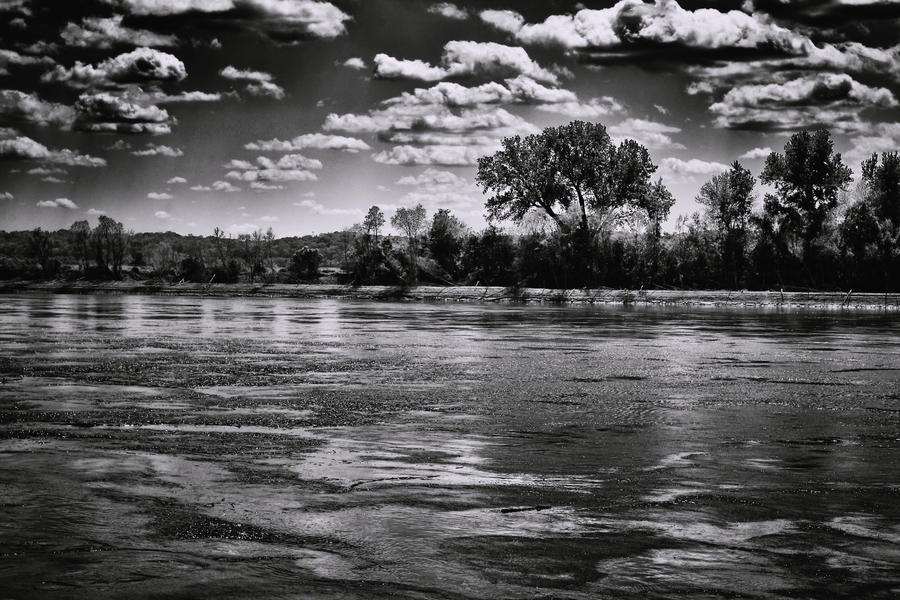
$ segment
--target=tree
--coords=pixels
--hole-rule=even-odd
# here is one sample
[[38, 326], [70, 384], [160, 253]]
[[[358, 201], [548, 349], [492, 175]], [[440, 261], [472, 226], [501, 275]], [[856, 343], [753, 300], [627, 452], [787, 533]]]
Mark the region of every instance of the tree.
[[447, 209], [439, 209], [432, 219], [432, 223], [428, 235], [428, 248], [432, 257], [444, 272], [455, 278], [457, 268], [457, 263], [462, 247], [463, 237], [466, 231], [466, 226]]
[[705, 207], [705, 217], [713, 226], [719, 236], [724, 266], [732, 287], [737, 287], [743, 278], [746, 237], [754, 200], [753, 191], [756, 182], [750, 171], [742, 167], [736, 160], [729, 171], [716, 175], [702, 186], [696, 200]]
[[50, 274], [50, 261], [53, 249], [50, 233], [39, 228], [32, 230], [28, 240], [29, 252], [32, 256], [41, 265], [42, 275], [45, 277]]
[[391, 220], [391, 224], [400, 231], [407, 237], [407, 245], [409, 264], [409, 283], [414, 284], [417, 280], [418, 237], [424, 228], [426, 216], [426, 210], [421, 204], [417, 204], [414, 208], [398, 208]]
[[385, 222], [384, 214], [378, 206], [373, 205], [368, 211], [363, 223], [363, 227], [367, 235], [374, 237], [374, 241], [377, 245], [380, 230]]
[[310, 279], [318, 276], [322, 258], [318, 250], [307, 246], [303, 246], [292, 255], [290, 268], [292, 273], [299, 278], [304, 279]]
[[779, 222], [779, 226], [798, 236], [802, 242], [802, 254], [804, 265], [809, 269], [814, 261], [814, 242], [821, 233], [824, 225], [837, 205], [839, 192], [846, 189], [848, 183], [852, 180], [851, 171], [841, 160], [841, 155], [833, 151], [833, 143], [829, 131], [821, 129], [812, 133], [805, 131], [794, 134], [785, 145], [783, 154], [774, 151], [767, 157], [761, 179], [763, 183], [775, 185], [777, 195], [767, 197], [767, 208]]
[[647, 233], [650, 257], [650, 276], [651, 280], [656, 278], [659, 270], [661, 233], [662, 223], [666, 218], [675, 202], [674, 198], [660, 178], [650, 188], [643, 197], [636, 202], [645, 212], [649, 222]]
[[890, 285], [891, 280], [896, 280], [897, 273], [892, 271], [892, 267], [900, 266], [895, 264], [900, 244], [900, 155], [896, 152], [882, 153], [880, 164], [876, 154], [862, 163], [863, 200], [852, 207], [847, 213], [842, 232], [854, 239], [854, 245], [859, 249], [860, 241], [860, 234], [864, 233], [877, 252], [882, 272], [884, 290]]
[[90, 252], [91, 229], [87, 220], [80, 220], [73, 223], [70, 229], [72, 236], [73, 250], [83, 273], [87, 271]]

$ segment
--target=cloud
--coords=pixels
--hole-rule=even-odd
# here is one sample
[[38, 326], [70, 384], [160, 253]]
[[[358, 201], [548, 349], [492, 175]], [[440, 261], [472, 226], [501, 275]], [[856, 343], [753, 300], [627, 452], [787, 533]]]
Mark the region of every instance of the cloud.
[[845, 154], [850, 163], [859, 163], [873, 154], [887, 152], [894, 152], [900, 149], [900, 122], [881, 122], [873, 125], [866, 130], [864, 134], [850, 137], [851, 150]]
[[147, 100], [156, 103], [209, 102], [216, 102], [228, 97], [238, 97], [234, 92], [224, 93], [210, 93], [199, 91], [185, 91], [172, 95], [161, 93], [151, 93], [147, 95]]
[[351, 57], [346, 60], [341, 64], [346, 67], [357, 70], [363, 70], [367, 68], [367, 66], [363, 59], [358, 57]]
[[306, 149], [316, 149], [339, 150], [353, 153], [372, 149], [367, 143], [357, 138], [317, 133], [300, 135], [288, 141], [284, 141], [276, 138], [271, 140], [259, 140], [245, 144], [244, 148], [249, 150], [264, 151], [296, 151]]
[[762, 159], [766, 158], [773, 150], [769, 147], [756, 147], [745, 152], [737, 158], [751, 160]]
[[170, 220], [172, 217], [172, 215], [166, 211], [161, 210], [154, 212], [154, 216], [158, 219], [165, 220]]
[[229, 234], [236, 235], [248, 235], [260, 230], [262, 226], [255, 224], [244, 223], [246, 224], [233, 224], [227, 227], [226, 230]]
[[315, 38], [333, 38], [346, 33], [345, 22], [351, 17], [329, 2], [312, 0], [104, 0], [108, 3], [117, 5], [135, 15], [165, 17], [182, 15], [201, 22], [206, 21], [216, 23], [227, 21], [237, 26], [254, 31], [277, 42], [292, 43]]
[[537, 105], [537, 109], [547, 112], [551, 112], [565, 115], [572, 118], [581, 119], [596, 119], [600, 117], [623, 112], [624, 108], [621, 104], [611, 97], [606, 96], [601, 98], [593, 98], [587, 102], [573, 101], [569, 102], [551, 103]]
[[373, 160], [381, 164], [410, 166], [417, 165], [456, 166], [474, 165], [481, 156], [485, 156], [499, 149], [499, 144], [492, 146], [431, 145], [433, 146], [418, 147], [409, 145], [400, 145], [373, 155]]
[[672, 150], [686, 148], [681, 144], [673, 141], [669, 134], [681, 132], [680, 128], [649, 120], [630, 118], [608, 128], [608, 132], [611, 136], [620, 140], [626, 138], [634, 139], [652, 149], [667, 149]]
[[729, 166], [718, 162], [710, 162], [697, 159], [691, 159], [687, 161], [676, 158], [664, 158], [660, 164], [660, 173], [665, 176], [667, 175], [677, 180], [691, 179], [697, 176], [711, 176], [728, 170]]
[[257, 181], [250, 182], [250, 188], [261, 191], [281, 190], [286, 188], [282, 185], [273, 184]]
[[136, 134], [142, 133], [161, 134], [170, 133], [174, 120], [166, 110], [151, 104], [143, 104], [144, 99], [126, 94], [119, 95], [107, 92], [91, 94], [82, 94], [76, 103], [76, 119], [73, 127], [84, 131], [129, 133]]
[[441, 2], [430, 5], [428, 9], [429, 13], [437, 14], [446, 18], [457, 20], [466, 20], [469, 16], [468, 12], [449, 2]]
[[72, 107], [62, 104], [45, 101], [33, 93], [28, 93], [17, 90], [0, 90], [0, 114], [5, 120], [13, 122], [19, 121], [32, 123], [43, 126], [56, 125], [64, 129], [70, 127], [75, 117], [75, 111]]
[[724, 12], [714, 9], [684, 10], [675, 0], [656, 0], [652, 3], [646, 3], [641, 0], [621, 0], [611, 7], [603, 9], [583, 9], [572, 15], [551, 15], [541, 23], [527, 24], [520, 14], [509, 11], [482, 11], [480, 15], [483, 21], [511, 35], [518, 41], [525, 44], [554, 45], [569, 49], [587, 49], [594, 50], [617, 47], [639, 47], [643, 44], [661, 44], [703, 49], [729, 49], [733, 48], [754, 49], [770, 52], [774, 49], [789, 53], [798, 53], [802, 37], [760, 15], [752, 15], [736, 10]]
[[154, 145], [149, 143], [141, 150], [136, 150], [131, 152], [132, 155], [145, 157], [146, 156], [182, 157], [184, 153], [181, 149], [164, 145]]
[[174, 55], [151, 48], [142, 47], [108, 59], [95, 66], [77, 61], [70, 69], [59, 65], [41, 76], [43, 82], [62, 82], [77, 88], [93, 86], [108, 87], [115, 87], [121, 84], [147, 82], [178, 82], [188, 76], [183, 62]]
[[232, 193], [236, 192], [241, 191], [241, 189], [226, 181], [218, 180], [212, 183], [212, 189], [215, 191], [219, 191], [228, 193]]
[[170, 185], [177, 184], [185, 184], [187, 183], [187, 179], [183, 177], [179, 176], [177, 176], [170, 178], [166, 183]]
[[715, 116], [715, 126], [739, 129], [775, 130], [790, 130], [818, 125], [830, 125], [836, 129], [853, 131], [861, 128], [859, 113], [861, 109], [876, 107], [881, 108], [896, 107], [898, 103], [893, 94], [886, 88], [875, 88], [859, 83], [847, 74], [820, 73], [778, 83], [741, 85], [730, 89], [719, 102], [712, 104], [709, 109]]
[[498, 138], [515, 133], [535, 133], [537, 128], [520, 117], [501, 108], [487, 107], [480, 109], [466, 109], [455, 112], [443, 106], [423, 106], [393, 105], [383, 109], [376, 109], [364, 115], [352, 114], [338, 115], [334, 113], [327, 115], [323, 128], [327, 131], [334, 130], [348, 131], [356, 133], [373, 132], [389, 135], [406, 131], [418, 133], [437, 132], [451, 132], [455, 133], [478, 132], [482, 135], [491, 135]]
[[106, 167], [106, 161], [102, 158], [87, 155], [83, 155], [69, 149], [53, 150], [26, 136], [20, 136], [7, 139], [0, 139], [0, 159], [25, 160], [31, 160], [72, 166], [95, 167]]
[[433, 66], [421, 60], [400, 60], [380, 52], [374, 57], [376, 77], [388, 79], [399, 78], [415, 79], [425, 81], [436, 81], [450, 77], [475, 76], [510, 76], [525, 75], [535, 80], [556, 84], [559, 79], [557, 75], [534, 62], [523, 48], [498, 44], [493, 42], [451, 41], [444, 45], [440, 66]]
[[69, 172], [65, 169], [56, 167], [51, 168], [47, 167], [36, 167], [27, 170], [26, 173], [30, 175], [36, 176], [55, 175], [66, 174]]
[[261, 97], [271, 97], [277, 99], [284, 99], [286, 90], [274, 83], [274, 79], [272, 75], [265, 72], [249, 70], [241, 70], [229, 65], [220, 71], [220, 75], [227, 79], [237, 81], [249, 81], [244, 90], [251, 95]]
[[75, 202], [67, 198], [56, 198], [58, 199], [41, 201], [40, 201], [35, 204], [39, 207], [46, 208], [63, 208], [69, 210], [76, 210], [79, 208]]
[[170, 200], [174, 198], [174, 196], [168, 193], [162, 192], [151, 192], [147, 194], [147, 198], [153, 200]]
[[101, 210], [93, 207], [92, 207], [85, 211], [89, 216], [95, 216], [106, 215], [106, 211]]
[[283, 156], [276, 161], [263, 156], [257, 157], [255, 164], [244, 160], [233, 159], [225, 165], [225, 169], [233, 169], [226, 173], [225, 178], [245, 182], [277, 182], [300, 181], [315, 181], [318, 177], [309, 169], [322, 169], [321, 161], [296, 154], [289, 154]]
[[258, 218], [259, 221], [271, 223], [280, 221], [280, 218], [276, 216], [266, 215]]
[[0, 201], [9, 201], [14, 200], [14, 196], [12, 193], [8, 192], [0, 192]]
[[33, 56], [25, 55], [13, 50], [0, 48], [0, 75], [4, 75], [9, 73], [8, 68], [9, 65], [23, 66], [40, 65], [48, 65], [56, 64], [54, 60], [48, 56], [37, 57]]
[[59, 35], [69, 46], [107, 49], [116, 44], [130, 44], [136, 46], [152, 47], [157, 46], [173, 46], [178, 44], [177, 37], [170, 35], [163, 35], [145, 30], [133, 29], [122, 25], [123, 15], [114, 15], [108, 18], [90, 17], [85, 17], [80, 25], [69, 22]]
[[463, 185], [467, 183], [467, 180], [449, 171], [428, 168], [420, 174], [413, 176], [406, 176], [402, 177], [396, 181], [396, 185], [413, 185], [417, 186], [434, 185]]
[[301, 200], [303, 201], [293, 203], [292, 205], [311, 210], [313, 213], [321, 215], [362, 215], [363, 211], [359, 209], [335, 208], [327, 207], [318, 202], [310, 200]]
[[494, 81], [470, 87], [451, 82], [440, 82], [429, 88], [417, 88], [412, 92], [404, 92], [399, 96], [385, 100], [384, 104], [388, 106], [411, 106], [442, 105], [450, 107], [468, 107], [483, 104], [508, 104], [517, 103], [532, 104], [577, 103], [577, 95], [569, 90], [548, 87], [524, 75], [520, 75], [514, 78], [506, 79], [503, 84]]

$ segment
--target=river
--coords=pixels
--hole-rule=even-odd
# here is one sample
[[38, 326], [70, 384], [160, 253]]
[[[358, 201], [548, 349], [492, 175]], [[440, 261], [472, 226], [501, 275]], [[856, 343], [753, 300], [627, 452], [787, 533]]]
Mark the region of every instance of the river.
[[0, 598], [824, 598], [894, 598], [900, 596], [900, 320], [891, 313], [355, 302], [343, 300], [239, 299], [96, 295], [6, 295], [0, 306]]

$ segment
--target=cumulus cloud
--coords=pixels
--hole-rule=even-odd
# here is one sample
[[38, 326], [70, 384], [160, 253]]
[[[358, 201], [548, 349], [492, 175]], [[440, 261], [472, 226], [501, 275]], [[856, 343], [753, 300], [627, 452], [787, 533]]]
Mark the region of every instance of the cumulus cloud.
[[188, 15], [201, 20], [205, 15], [218, 21], [226, 20], [243, 27], [257, 32], [279, 42], [292, 43], [312, 38], [333, 38], [346, 33], [345, 22], [351, 17], [329, 2], [314, 0], [104, 0], [136, 15], [159, 16]]
[[646, 3], [642, 0], [621, 0], [611, 7], [603, 9], [583, 9], [572, 15], [551, 15], [541, 23], [528, 24], [519, 14], [512, 11], [483, 11], [479, 14], [483, 21], [510, 34], [519, 42], [529, 44], [555, 45], [570, 49], [593, 49], [654, 43], [708, 49], [739, 48], [764, 50], [769, 53], [773, 48], [788, 53], [799, 53], [802, 37], [762, 16], [735, 10], [724, 12], [714, 9], [684, 10], [675, 0], [656, 0], [652, 3]]
[[14, 122], [19, 121], [32, 123], [43, 126], [50, 125], [57, 125], [64, 129], [70, 127], [75, 117], [75, 111], [72, 107], [62, 104], [45, 101], [33, 93], [28, 93], [17, 90], [0, 90], [0, 114], [5, 120]]
[[277, 99], [283, 99], [285, 96], [285, 90], [274, 82], [274, 77], [270, 74], [265, 72], [249, 70], [241, 70], [229, 65], [220, 71], [220, 75], [227, 79], [237, 81], [248, 82], [244, 90], [251, 95], [256, 96], [271, 97]]
[[469, 16], [468, 12], [449, 2], [442, 2], [433, 4], [428, 8], [428, 12], [442, 16], [446, 18], [457, 20], [466, 20]]
[[473, 76], [508, 76], [525, 75], [535, 80], [556, 84], [559, 79], [556, 74], [538, 65], [523, 48], [490, 42], [458, 41], [451, 41], [444, 45], [440, 66], [434, 66], [419, 59], [409, 60], [397, 59], [381, 52], [374, 57], [376, 76], [387, 79], [404, 78], [426, 81], [437, 81], [450, 77]]
[[611, 97], [605, 96], [606, 97], [594, 98], [586, 102], [575, 101], [539, 104], [536, 108], [546, 112], [552, 112], [565, 115], [572, 118], [581, 119], [596, 119], [601, 117], [623, 112], [624, 108], [621, 104]]
[[40, 57], [25, 55], [13, 50], [0, 48], [0, 75], [4, 75], [9, 73], [8, 66], [11, 65], [21, 66], [26, 65], [48, 65], [56, 64], [54, 60], [48, 56], [40, 56]]
[[769, 147], [757, 147], [749, 150], [740, 155], [738, 158], [743, 159], [752, 160], [763, 159], [767, 157], [773, 150]]
[[170, 185], [179, 184], [185, 184], [187, 183], [187, 179], [183, 177], [179, 176], [177, 176], [170, 178], [166, 183]]
[[669, 176], [677, 180], [690, 179], [699, 176], [711, 176], [728, 170], [729, 166], [718, 162], [713, 162], [696, 159], [691, 159], [687, 161], [676, 158], [664, 158], [660, 164], [660, 173], [664, 176]]
[[450, 107], [468, 107], [483, 104], [508, 104], [515, 103], [538, 104], [551, 104], [578, 103], [576, 94], [568, 90], [546, 86], [524, 75], [504, 80], [503, 84], [493, 81], [470, 87], [451, 82], [440, 82], [429, 88], [417, 88], [411, 92], [404, 92], [399, 96], [383, 101], [386, 106], [407, 106], [444, 105]]
[[362, 215], [363, 211], [359, 209], [355, 209], [331, 207], [327, 207], [321, 203], [311, 200], [301, 200], [303, 201], [293, 203], [294, 206], [311, 210], [313, 213], [321, 215]]
[[143, 104], [144, 99], [127, 94], [115, 94], [106, 92], [82, 94], [76, 103], [76, 117], [74, 125], [76, 129], [97, 132], [140, 133], [161, 134], [170, 133], [174, 120], [166, 110], [152, 104]]
[[107, 49], [116, 44], [126, 44], [149, 47], [177, 45], [178, 40], [176, 36], [158, 34], [147, 30], [133, 29], [122, 25], [123, 15], [114, 15], [108, 18], [92, 17], [85, 17], [80, 24], [69, 22], [59, 35], [69, 46]]
[[758, 129], [787, 130], [829, 123], [838, 129], [854, 131], [862, 127], [858, 114], [861, 109], [876, 107], [882, 108], [895, 107], [898, 103], [891, 91], [885, 88], [875, 88], [859, 83], [847, 74], [822, 73], [815, 75], [810, 75], [776, 84], [752, 84], [737, 86], [728, 91], [720, 101], [711, 105], [710, 110], [716, 117], [715, 122], [716, 126], [740, 129]]
[[0, 139], [0, 159], [23, 160], [33, 160], [48, 163], [61, 164], [71, 166], [96, 167], [106, 167], [106, 161], [102, 158], [84, 155], [69, 149], [54, 150], [26, 136], [18, 136], [7, 139]]
[[672, 140], [670, 134], [681, 132], [680, 128], [649, 120], [630, 118], [608, 128], [609, 135], [620, 140], [626, 138], [634, 139], [652, 149], [685, 149], [683, 145]]
[[158, 219], [165, 220], [169, 220], [172, 218], [171, 214], [166, 211], [161, 210], [154, 212], [154, 216]]
[[411, 175], [402, 177], [396, 181], [397, 185], [430, 186], [439, 185], [457, 186], [466, 184], [467, 180], [449, 171], [427, 168], [422, 173], [413, 176]]
[[114, 87], [121, 84], [147, 82], [175, 82], [183, 80], [187, 75], [184, 63], [174, 55], [151, 48], [142, 47], [108, 59], [94, 66], [76, 61], [73, 67], [67, 68], [59, 65], [44, 74], [41, 79], [46, 82], [62, 82], [74, 87], [87, 87], [91, 86]]
[[95, 216], [106, 215], [106, 211], [101, 210], [94, 207], [92, 207], [85, 211], [87, 215], [91, 216]]
[[14, 199], [14, 195], [12, 193], [8, 192], [0, 192], [0, 201], [10, 201]]
[[265, 182], [312, 181], [317, 180], [317, 176], [310, 171], [314, 169], [322, 169], [322, 161], [311, 159], [299, 154], [287, 154], [275, 161], [267, 157], [261, 156], [257, 158], [255, 163], [243, 160], [233, 159], [225, 165], [225, 169], [232, 169], [225, 174], [226, 179], [248, 182], [260, 181]]
[[280, 151], [285, 152], [309, 149], [318, 149], [339, 150], [353, 153], [371, 149], [367, 143], [357, 138], [343, 136], [315, 133], [300, 135], [286, 141], [275, 138], [271, 140], [259, 140], [245, 144], [244, 149], [260, 151]]
[[328, 114], [322, 129], [356, 132], [374, 132], [388, 135], [404, 131], [420, 133], [435, 132], [451, 132], [455, 133], [478, 132], [482, 135], [491, 135], [498, 138], [516, 133], [536, 133], [537, 128], [520, 117], [509, 112], [502, 108], [492, 107], [481, 109], [464, 109], [455, 113], [446, 107], [395, 105], [382, 109], [377, 109], [363, 115], [350, 113], [342, 115]]
[[346, 60], [341, 64], [346, 67], [357, 70], [363, 70], [367, 68], [367, 66], [363, 59], [358, 57], [351, 57]]
[[499, 144], [488, 146], [435, 145], [420, 147], [409, 145], [400, 145], [373, 155], [373, 160], [381, 164], [410, 166], [415, 165], [461, 166], [476, 164], [478, 159], [499, 149]]
[[147, 194], [147, 198], [153, 200], [170, 200], [174, 198], [174, 196], [168, 193], [164, 192], [151, 192]]
[[76, 210], [79, 208], [77, 204], [68, 198], [56, 198], [58, 199], [41, 201], [40, 201], [35, 204], [39, 207], [46, 208], [63, 208], [69, 210]]
[[148, 144], [143, 149], [132, 151], [131, 154], [137, 156], [154, 156], [177, 157], [183, 156], [183, 151], [179, 148], [162, 145]]

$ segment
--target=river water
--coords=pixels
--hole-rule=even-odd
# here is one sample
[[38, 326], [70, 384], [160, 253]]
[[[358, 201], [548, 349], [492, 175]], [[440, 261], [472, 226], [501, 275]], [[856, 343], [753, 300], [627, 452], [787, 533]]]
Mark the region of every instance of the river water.
[[870, 313], [386, 303], [318, 300], [36, 295], [0, 296], [0, 598], [825, 598], [900, 597], [900, 320], [893, 314]]

